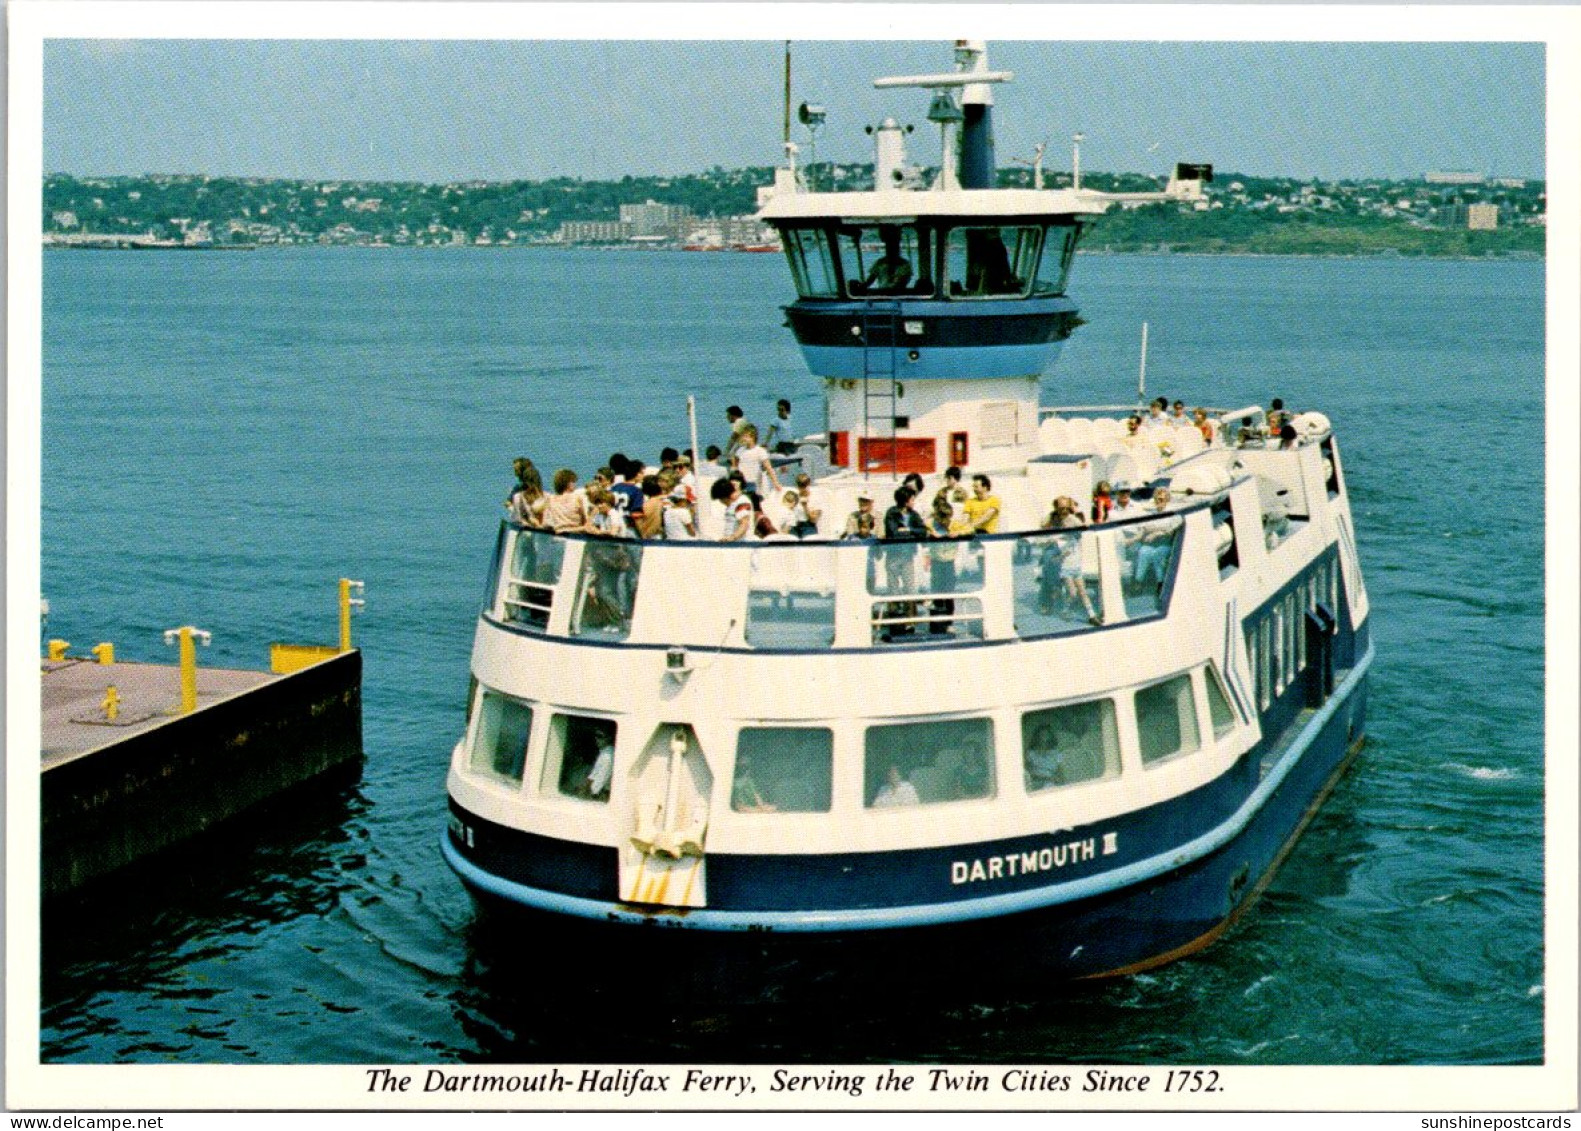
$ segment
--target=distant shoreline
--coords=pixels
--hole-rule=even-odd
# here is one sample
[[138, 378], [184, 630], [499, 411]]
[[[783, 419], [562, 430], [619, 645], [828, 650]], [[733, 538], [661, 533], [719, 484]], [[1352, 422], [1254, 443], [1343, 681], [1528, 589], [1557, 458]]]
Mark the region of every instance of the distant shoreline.
[[[597, 244], [564, 245], [552, 243], [480, 245], [326, 244], [277, 244], [199, 245], [128, 243], [64, 243], [43, 241], [45, 251], [171, 252], [286, 251], [338, 252], [351, 251], [437, 252], [452, 251], [481, 252], [557, 251], [647, 252], [683, 252], [701, 254], [695, 250], [676, 246]], [[1545, 262], [1546, 251], [1510, 250], [1475, 255], [1382, 249], [1365, 251], [1287, 252], [1181, 250], [1080, 248], [1077, 255], [1106, 257], [1308, 259], [1489, 262]], [[729, 248], [707, 249], [709, 253], [764, 254]]]

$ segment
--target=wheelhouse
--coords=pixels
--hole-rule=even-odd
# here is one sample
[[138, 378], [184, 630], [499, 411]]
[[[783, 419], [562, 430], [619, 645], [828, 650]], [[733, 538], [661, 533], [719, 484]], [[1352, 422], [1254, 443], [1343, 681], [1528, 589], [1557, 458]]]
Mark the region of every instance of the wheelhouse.
[[942, 218], [904, 217], [858, 221], [832, 218], [780, 222], [778, 226], [799, 299], [813, 302], [895, 298], [948, 301], [1013, 300], [1064, 295], [1071, 264], [1084, 224], [1074, 215], [1028, 217], [969, 216]]

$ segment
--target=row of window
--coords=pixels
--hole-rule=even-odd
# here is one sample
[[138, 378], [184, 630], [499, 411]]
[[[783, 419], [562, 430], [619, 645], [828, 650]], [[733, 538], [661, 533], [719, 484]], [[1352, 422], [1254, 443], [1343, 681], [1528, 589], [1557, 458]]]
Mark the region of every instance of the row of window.
[[1298, 582], [1275, 603], [1247, 622], [1245, 632], [1249, 663], [1255, 683], [1254, 695], [1259, 710], [1266, 710], [1309, 667], [1305, 615], [1324, 603], [1332, 611], [1338, 611], [1339, 562], [1331, 555], [1316, 562]]
[[798, 293], [802, 298], [826, 299], [892, 296], [971, 298], [1004, 298], [1063, 294], [1077, 238], [1075, 225], [974, 225], [946, 228], [914, 223], [787, 228], [782, 235]]
[[[1122, 772], [1118, 711], [1134, 710], [1140, 763], [1146, 768], [1200, 751], [1205, 728], [1218, 740], [1234, 729], [1237, 721], [1217, 672], [1211, 665], [1120, 695], [1024, 712], [1020, 724], [1022, 786], [1028, 795], [1116, 777]], [[863, 736], [863, 805], [870, 809], [928, 805], [995, 797], [1001, 790], [995, 774], [995, 729], [991, 718], [868, 725]], [[738, 734], [730, 805], [738, 812], [829, 812], [833, 805], [835, 735], [830, 728], [813, 726], [744, 726]], [[538, 792], [596, 802], [608, 802], [613, 775], [617, 724], [609, 718], [549, 712]], [[530, 704], [484, 688], [467, 764], [474, 773], [520, 787], [529, 768], [535, 711]], [[1197, 689], [1201, 685], [1207, 709], [1207, 728], [1202, 727]]]
[[[852, 545], [833, 543], [767, 547], [751, 551], [745, 626], [745, 643], [754, 648], [817, 649], [835, 644], [836, 588], [840, 553], [867, 554], [866, 582], [873, 644], [940, 638], [983, 639], [982, 600], [966, 595], [980, 593], [986, 585], [985, 547], [979, 542], [949, 540]], [[1030, 534], [1016, 544], [1011, 559], [1014, 632], [1022, 639], [1083, 630], [1101, 620], [1104, 607], [1123, 607], [1126, 620], [1163, 613], [1163, 584], [1173, 568], [1182, 529], [1180, 516], [1171, 516], [1113, 531]], [[643, 544], [627, 540], [586, 542], [573, 590], [569, 634], [622, 641], [628, 636], [642, 570]], [[516, 531], [510, 537], [502, 612], [507, 621], [540, 631], [546, 630], [561, 581], [566, 541], [544, 532]], [[1112, 541], [1120, 571], [1106, 580], [1100, 568], [1102, 539]], [[1117, 600], [1105, 600], [1108, 587], [1118, 585]]]

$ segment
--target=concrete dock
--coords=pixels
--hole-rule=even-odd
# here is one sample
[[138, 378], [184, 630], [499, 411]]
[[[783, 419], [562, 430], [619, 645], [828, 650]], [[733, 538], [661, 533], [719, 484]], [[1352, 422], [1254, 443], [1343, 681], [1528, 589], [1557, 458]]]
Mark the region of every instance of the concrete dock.
[[[323, 656], [285, 673], [197, 667], [195, 709], [183, 714], [180, 668], [172, 665], [41, 660], [42, 885], [46, 896], [63, 894], [134, 861], [179, 844], [206, 829], [301, 784], [361, 758], [361, 651], [322, 649]], [[114, 719], [108, 718], [104, 699], [113, 684], [118, 698]]]
[[[165, 724], [181, 711], [180, 671], [174, 665], [118, 662], [106, 665], [87, 659], [70, 659], [57, 662], [42, 660], [42, 769], [46, 770], [104, 746]], [[263, 685], [277, 677], [268, 672], [204, 667], [197, 670], [199, 708]], [[120, 698], [115, 721], [106, 720], [103, 705], [109, 687], [116, 687]]]

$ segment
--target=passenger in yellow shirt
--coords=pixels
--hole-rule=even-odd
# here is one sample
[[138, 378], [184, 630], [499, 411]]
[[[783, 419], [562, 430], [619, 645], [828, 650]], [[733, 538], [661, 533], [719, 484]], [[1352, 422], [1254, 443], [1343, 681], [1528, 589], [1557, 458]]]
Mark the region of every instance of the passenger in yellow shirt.
[[988, 534], [997, 533], [1002, 505], [1000, 498], [991, 494], [991, 482], [986, 475], [978, 474], [973, 476], [973, 497], [963, 504], [967, 519], [973, 532]]

